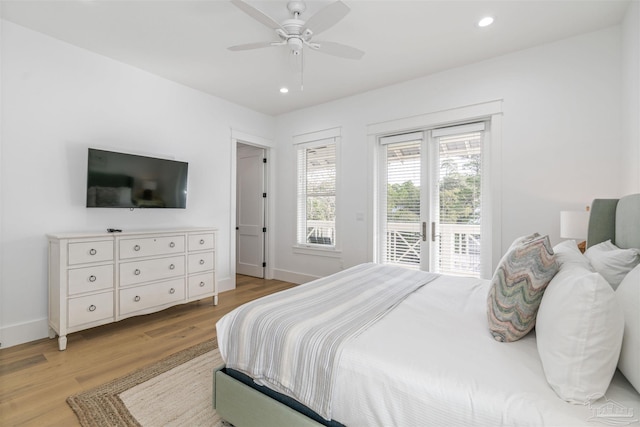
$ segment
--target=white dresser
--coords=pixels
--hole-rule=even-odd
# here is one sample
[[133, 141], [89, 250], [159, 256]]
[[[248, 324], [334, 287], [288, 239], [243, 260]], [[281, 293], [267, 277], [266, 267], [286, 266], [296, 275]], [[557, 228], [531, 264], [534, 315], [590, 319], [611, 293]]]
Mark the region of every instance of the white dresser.
[[47, 236], [49, 241], [49, 316], [50, 338], [58, 337], [59, 350], [66, 350], [66, 334], [121, 320], [128, 317], [155, 312], [175, 305], [213, 296], [214, 305], [218, 302], [215, 274], [215, 228], [192, 228], [185, 229], [112, 233], [95, 233], [51, 234]]

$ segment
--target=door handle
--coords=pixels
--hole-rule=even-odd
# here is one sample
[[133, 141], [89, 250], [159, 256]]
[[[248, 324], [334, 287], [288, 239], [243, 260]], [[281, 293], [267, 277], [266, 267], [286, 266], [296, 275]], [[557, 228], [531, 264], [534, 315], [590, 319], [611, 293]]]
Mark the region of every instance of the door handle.
[[426, 222], [422, 222], [422, 231], [421, 235], [422, 241], [426, 241], [427, 240], [426, 229]]
[[431, 238], [432, 242], [435, 242], [436, 240], [436, 224], [437, 223], [433, 222], [431, 224]]

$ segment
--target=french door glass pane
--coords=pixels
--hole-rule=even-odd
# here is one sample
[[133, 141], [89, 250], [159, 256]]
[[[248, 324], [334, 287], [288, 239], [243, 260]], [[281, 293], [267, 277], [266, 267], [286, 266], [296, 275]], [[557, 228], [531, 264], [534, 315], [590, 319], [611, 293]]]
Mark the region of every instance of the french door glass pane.
[[398, 264], [419, 268], [420, 264], [420, 219], [421, 205], [420, 201], [421, 151], [422, 140], [406, 142], [394, 143], [385, 145], [386, 163], [386, 192], [384, 199], [386, 199], [386, 220], [383, 225], [384, 229], [385, 243], [383, 258], [383, 263]]
[[436, 138], [439, 152], [437, 190], [433, 193], [436, 197], [434, 206], [437, 206], [438, 223], [436, 259], [433, 265], [436, 272], [447, 274], [463, 275], [479, 277], [481, 262], [480, 254], [481, 242], [481, 179], [482, 157], [481, 152], [483, 132], [466, 133]]

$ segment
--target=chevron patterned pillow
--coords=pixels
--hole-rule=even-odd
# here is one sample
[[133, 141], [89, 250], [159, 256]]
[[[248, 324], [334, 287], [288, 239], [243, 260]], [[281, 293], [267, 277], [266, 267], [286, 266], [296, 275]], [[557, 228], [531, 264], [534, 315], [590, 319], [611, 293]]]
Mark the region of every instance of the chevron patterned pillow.
[[512, 342], [520, 339], [533, 329], [538, 309], [545, 289], [558, 270], [559, 266], [547, 235], [534, 234], [516, 239], [500, 262], [494, 274], [487, 300], [487, 313], [490, 332], [496, 341], [505, 342]]

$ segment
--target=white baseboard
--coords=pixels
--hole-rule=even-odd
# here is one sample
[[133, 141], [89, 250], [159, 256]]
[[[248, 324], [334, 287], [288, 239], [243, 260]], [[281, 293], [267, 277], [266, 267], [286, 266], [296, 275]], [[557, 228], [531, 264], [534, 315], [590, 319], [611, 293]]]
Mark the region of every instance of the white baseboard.
[[5, 326], [0, 329], [0, 348], [6, 348], [33, 341], [48, 337], [48, 319], [44, 318], [18, 324]]
[[309, 282], [317, 279], [321, 276], [315, 276], [294, 272], [285, 270], [275, 269], [273, 270], [274, 278], [275, 279], [297, 284], [301, 284]]
[[227, 291], [232, 290], [236, 288], [235, 277], [233, 279], [230, 277], [225, 277], [227, 278], [222, 278], [217, 280], [217, 283], [218, 293], [221, 293]]

